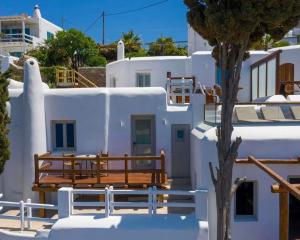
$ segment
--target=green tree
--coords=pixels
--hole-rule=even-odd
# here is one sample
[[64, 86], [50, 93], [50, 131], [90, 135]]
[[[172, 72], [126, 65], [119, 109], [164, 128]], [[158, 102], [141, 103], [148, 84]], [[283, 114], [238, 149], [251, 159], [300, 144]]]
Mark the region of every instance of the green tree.
[[264, 50], [266, 51], [272, 48], [288, 46], [290, 45], [288, 41], [280, 40], [282, 41], [276, 41], [270, 36], [272, 35], [267, 34], [264, 36], [258, 41], [253, 44], [252, 49], [259, 50]]
[[269, 34], [275, 41], [279, 41], [291, 29], [296, 26], [300, 18], [300, 5], [299, 0], [267, 0], [263, 1], [259, 0], [183, 0], [188, 8], [187, 18], [189, 23], [197, 33], [207, 40], [213, 48], [212, 56], [215, 58], [217, 66], [221, 71], [222, 75], [222, 99], [221, 122], [217, 129], [217, 138], [218, 164], [215, 172], [211, 161], [209, 167], [216, 194], [217, 220], [217, 240], [226, 240], [231, 239], [231, 202], [233, 194], [239, 185], [245, 179], [237, 179], [233, 182], [232, 175], [234, 162], [238, 155], [238, 148], [242, 141], [241, 136], [232, 140], [233, 127], [232, 122], [232, 117], [234, 105], [237, 99], [242, 63], [248, 56], [248, 51], [253, 44], [262, 38], [265, 34]]
[[143, 44], [141, 38], [137, 35], [131, 30], [126, 33], [123, 33], [121, 38], [124, 43], [125, 47], [125, 54], [128, 58], [128, 54], [130, 56], [134, 56], [134, 54], [138, 54], [136, 55], [142, 54], [143, 49], [142, 46]]
[[6, 108], [6, 104], [9, 99], [8, 91], [7, 86], [8, 88], [8, 82], [7, 80], [10, 76], [11, 71], [8, 71], [0, 75], [0, 174], [4, 171], [5, 162], [9, 159], [10, 155], [9, 145], [8, 134], [8, 125], [10, 121]]
[[[125, 55], [130, 58], [133, 57], [140, 57], [147, 56], [147, 52], [143, 47], [143, 43], [140, 37], [133, 32], [132, 30], [129, 31], [125, 33], [122, 33], [121, 39], [124, 43], [125, 47]], [[101, 55], [105, 56], [105, 57], [109, 62], [114, 61], [117, 59], [117, 44], [119, 40], [107, 45], [100, 45], [99, 47]]]
[[160, 37], [162, 38], [158, 38], [155, 42], [151, 43], [149, 47], [148, 54], [151, 56], [186, 56], [187, 54], [187, 49], [183, 47], [177, 47], [172, 38], [170, 37]]
[[47, 66], [48, 67], [58, 65], [66, 66], [70, 66], [75, 69], [82, 66], [102, 66], [106, 64], [106, 61], [103, 56], [100, 55], [96, 42], [89, 37], [85, 35], [81, 32], [75, 29], [71, 29], [66, 31], [59, 31], [55, 36], [55, 37], [50, 39], [45, 42], [45, 45], [36, 50], [26, 53], [30, 55], [37, 58], [43, 66]]

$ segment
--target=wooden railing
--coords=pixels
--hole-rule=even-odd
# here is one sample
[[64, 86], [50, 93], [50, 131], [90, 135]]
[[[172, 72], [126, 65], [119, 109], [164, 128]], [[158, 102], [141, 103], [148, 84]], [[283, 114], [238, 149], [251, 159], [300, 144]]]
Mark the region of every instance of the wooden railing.
[[56, 76], [57, 86], [62, 87], [76, 87], [76, 86], [80, 87], [93, 88], [98, 86], [96, 85], [81, 74], [78, 72], [74, 70], [66, 69], [56, 69]]
[[[85, 175], [84, 184], [102, 184], [100, 183], [110, 184], [109, 180], [114, 180], [114, 174], [123, 174], [125, 180], [121, 183], [125, 185], [136, 184], [145, 184], [156, 185], [158, 186], [166, 182], [165, 161], [165, 154], [162, 150], [159, 156], [129, 156], [126, 154], [123, 156], [103, 156], [99, 154], [92, 156], [77, 156], [73, 157], [65, 156], [54, 156], [48, 153], [42, 155], [34, 154], [35, 166], [35, 178], [34, 185], [37, 187], [43, 184], [53, 184], [57, 185], [62, 184], [71, 184], [74, 185], [83, 183], [82, 178], [76, 178]], [[133, 162], [135, 161], [160, 161], [159, 168], [147, 169], [135, 169], [129, 168], [129, 162]], [[146, 174], [151, 175], [151, 181], [142, 183], [140, 182], [128, 181], [131, 174], [133, 179], [135, 174]], [[123, 162], [124, 169], [102, 169], [103, 163], [107, 163], [107, 167], [110, 162]], [[53, 168], [55, 162], [59, 162], [58, 166], [63, 166], [64, 162], [70, 162], [70, 169], [58, 168]], [[75, 169], [77, 162], [85, 163], [86, 169]], [[95, 163], [96, 168], [92, 168], [88, 169], [88, 162], [92, 162], [91, 161]], [[45, 178], [50, 176], [55, 174], [56, 178], [49, 178], [44, 182]], [[70, 176], [69, 180], [63, 177], [60, 177], [66, 175]], [[101, 180], [106, 177], [105, 182]], [[112, 184], [116, 181], [112, 181]]]

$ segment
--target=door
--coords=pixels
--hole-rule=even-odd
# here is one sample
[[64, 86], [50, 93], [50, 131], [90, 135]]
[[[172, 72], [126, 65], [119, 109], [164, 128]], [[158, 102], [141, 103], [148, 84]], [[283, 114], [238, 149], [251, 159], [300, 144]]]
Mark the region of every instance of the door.
[[171, 149], [172, 147], [172, 177], [175, 178], [190, 178], [190, 125], [182, 124], [173, 124], [172, 127], [171, 140], [172, 144]]
[[294, 94], [294, 84], [286, 84], [283, 82], [294, 82], [294, 64], [290, 63], [286, 63], [279, 66], [280, 79], [279, 77], [280, 84], [280, 93], [286, 95]]
[[[156, 150], [155, 147], [156, 143], [155, 128], [155, 116], [151, 115], [142, 115], [140, 116], [132, 116], [132, 125], [131, 123], [132, 129], [132, 155], [139, 156], [148, 156], [155, 155]], [[137, 160], [133, 162], [133, 168], [138, 169], [149, 169], [154, 168], [156, 162], [152, 161]]]
[[[300, 200], [299, 200], [292, 195], [290, 193], [289, 200], [289, 239], [291, 240], [300, 239]], [[294, 178], [296, 177], [293, 177], [289, 178], [290, 183], [295, 184], [300, 184], [300, 177]]]

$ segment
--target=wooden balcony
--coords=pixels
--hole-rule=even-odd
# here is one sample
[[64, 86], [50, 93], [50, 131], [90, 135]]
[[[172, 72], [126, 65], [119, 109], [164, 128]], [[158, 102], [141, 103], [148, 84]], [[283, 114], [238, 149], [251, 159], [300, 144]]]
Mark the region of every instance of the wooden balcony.
[[[102, 154], [92, 155], [70, 156], [54, 156], [49, 153], [41, 155], [35, 155], [35, 179], [32, 190], [35, 191], [55, 191], [63, 186], [71, 186], [75, 188], [85, 187], [86, 188], [102, 188], [108, 185], [111, 185], [120, 188], [126, 188], [130, 187], [135, 188], [139, 188], [147, 186], [154, 186], [161, 187], [166, 183], [165, 162], [165, 155], [162, 150], [160, 156], [129, 156], [125, 154], [124, 156], [110, 156]], [[154, 161], [158, 167], [147, 169], [136, 169], [132, 167], [134, 161]]]

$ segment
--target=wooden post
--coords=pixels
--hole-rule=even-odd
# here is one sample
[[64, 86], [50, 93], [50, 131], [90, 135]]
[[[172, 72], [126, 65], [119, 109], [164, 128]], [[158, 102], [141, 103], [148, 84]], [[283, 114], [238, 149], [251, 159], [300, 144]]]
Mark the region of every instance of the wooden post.
[[97, 163], [96, 167], [97, 167], [96, 173], [97, 177], [97, 183], [101, 183], [101, 181], [100, 174], [101, 176], [100, 169], [100, 158], [99, 154], [97, 154], [96, 159], [96, 163]]
[[289, 194], [286, 190], [286, 192], [283, 192], [279, 193], [279, 197], [280, 217], [280, 223], [279, 232], [280, 240], [288, 240], [289, 231], [289, 227], [288, 210], [289, 206], [288, 204]]
[[39, 182], [39, 163], [38, 154], [34, 154], [34, 158], [35, 170], [35, 184], [38, 184]]
[[128, 184], [128, 158], [127, 160], [128, 154], [126, 154], [124, 155], [125, 167], [125, 184]]
[[74, 186], [76, 178], [75, 171], [75, 161], [73, 157], [71, 160], [72, 175], [72, 183]]
[[[46, 200], [45, 196], [45, 192], [43, 191], [39, 191], [39, 203], [41, 204], [45, 204]], [[45, 216], [45, 210], [44, 208], [40, 208], [39, 211], [39, 216], [42, 218], [46, 217]]]
[[166, 179], [165, 178], [165, 155], [163, 151], [161, 151], [161, 156], [160, 154], [161, 160], [161, 183], [165, 183]]

